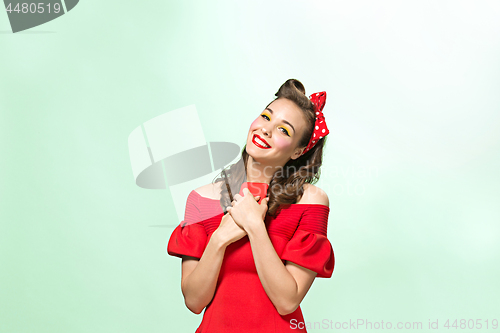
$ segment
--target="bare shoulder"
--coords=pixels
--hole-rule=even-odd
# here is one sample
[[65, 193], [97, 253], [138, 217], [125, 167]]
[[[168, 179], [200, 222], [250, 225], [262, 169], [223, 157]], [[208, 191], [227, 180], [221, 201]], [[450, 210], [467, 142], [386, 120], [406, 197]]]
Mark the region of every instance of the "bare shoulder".
[[219, 200], [220, 198], [220, 194], [222, 181], [218, 181], [220, 182], [206, 184], [194, 190], [196, 192], [203, 197]]
[[304, 185], [304, 192], [302, 196], [298, 201], [297, 204], [320, 204], [325, 205], [329, 208], [329, 200], [328, 196], [325, 191], [324, 191], [320, 188], [312, 184], [307, 183], [305, 184]]

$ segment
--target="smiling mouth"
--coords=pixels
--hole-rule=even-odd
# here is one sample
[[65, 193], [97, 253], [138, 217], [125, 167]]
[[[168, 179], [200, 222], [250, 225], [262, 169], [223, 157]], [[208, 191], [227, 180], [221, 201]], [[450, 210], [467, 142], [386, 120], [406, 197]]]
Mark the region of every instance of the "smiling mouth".
[[271, 147], [260, 139], [254, 134], [252, 140], [253, 143], [260, 148], [265, 149], [270, 149]]

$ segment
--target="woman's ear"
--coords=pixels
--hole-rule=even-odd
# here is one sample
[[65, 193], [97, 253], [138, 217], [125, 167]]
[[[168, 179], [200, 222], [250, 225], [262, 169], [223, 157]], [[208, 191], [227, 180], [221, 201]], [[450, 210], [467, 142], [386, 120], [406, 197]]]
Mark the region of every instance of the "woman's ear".
[[302, 155], [302, 153], [305, 149], [305, 147], [301, 148], [297, 148], [291, 158], [292, 159], [294, 160], [298, 158]]

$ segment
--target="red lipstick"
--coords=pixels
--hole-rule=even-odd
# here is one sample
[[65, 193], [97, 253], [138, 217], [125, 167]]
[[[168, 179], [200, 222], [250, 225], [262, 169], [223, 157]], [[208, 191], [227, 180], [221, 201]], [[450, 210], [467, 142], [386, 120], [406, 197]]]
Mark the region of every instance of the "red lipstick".
[[257, 146], [260, 148], [265, 149], [270, 149], [271, 147], [267, 142], [258, 135], [256, 134], [254, 134], [252, 138], [252, 142]]

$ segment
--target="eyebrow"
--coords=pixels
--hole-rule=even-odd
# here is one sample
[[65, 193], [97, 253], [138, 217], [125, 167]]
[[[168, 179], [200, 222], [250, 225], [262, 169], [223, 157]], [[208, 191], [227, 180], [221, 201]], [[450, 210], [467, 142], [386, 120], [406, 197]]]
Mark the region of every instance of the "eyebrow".
[[[295, 130], [292, 124], [285, 120], [283, 120], [283, 122], [289, 125], [293, 130], [295, 133]], [[273, 110], [272, 110], [268, 107], [266, 107], [266, 110], [268, 110], [272, 113], [270, 114], [273, 114]]]

